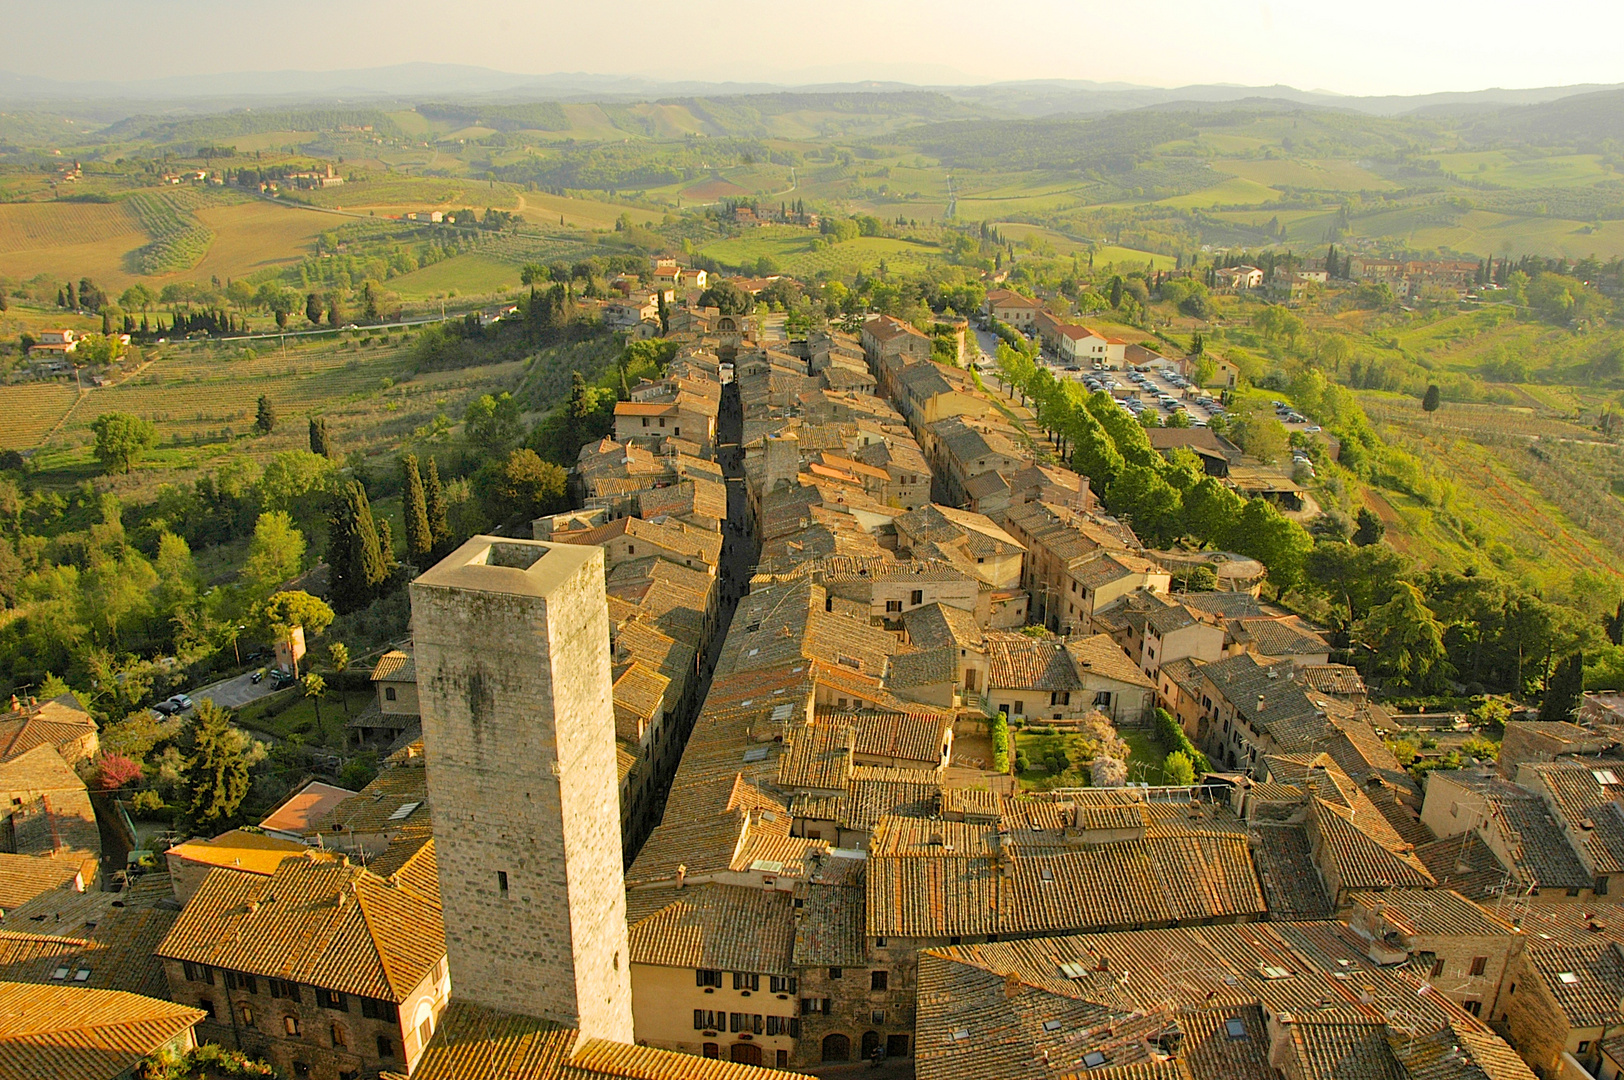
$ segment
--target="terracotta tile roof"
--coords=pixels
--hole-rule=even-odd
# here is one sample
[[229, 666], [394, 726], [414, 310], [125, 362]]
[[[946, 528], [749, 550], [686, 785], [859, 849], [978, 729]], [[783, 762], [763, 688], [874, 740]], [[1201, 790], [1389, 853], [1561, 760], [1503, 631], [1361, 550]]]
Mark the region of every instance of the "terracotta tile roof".
[[796, 966], [859, 966], [867, 961], [865, 902], [864, 888], [860, 885], [826, 885], [809, 883], [797, 887], [797, 896], [802, 902], [800, 917], [795, 926], [793, 961]]
[[1485, 1061], [1510, 1052], [1485, 1026], [1449, 1002], [1417, 994], [1419, 983], [1407, 975], [1379, 969], [1359, 952], [1362, 943], [1338, 922], [1223, 925], [1042, 938], [927, 950], [919, 955], [916, 1062], [925, 1080], [967, 1080], [987, 1076], [1037, 1080], [1081, 1080], [1084, 1076], [1143, 1075], [1155, 1065], [1152, 1039], [1177, 1030], [1179, 1075], [1201, 1080], [1277, 1080], [1264, 1012], [1283, 1017], [1292, 1074], [1321, 1080], [1373, 1077], [1409, 1080], [1388, 1051], [1386, 1015], [1400, 1013], [1422, 1033], [1468, 1031]]
[[1355, 893], [1352, 899], [1355, 904], [1379, 909], [1388, 922], [1412, 935], [1489, 937], [1518, 935], [1519, 931], [1453, 889], [1412, 889], [1385, 890], [1373, 893]]
[[265, 830], [301, 833], [340, 802], [359, 793], [348, 789], [311, 780], [296, 793], [288, 798], [260, 823], [260, 828]]
[[1329, 652], [1329, 645], [1324, 638], [1293, 617], [1281, 618], [1262, 617], [1258, 618], [1238, 618], [1229, 620], [1226, 627], [1233, 641], [1262, 656], [1271, 657], [1282, 657]]
[[1410, 1080], [1534, 1080], [1535, 1075], [1521, 1057], [1500, 1039], [1457, 1023], [1426, 1037], [1411, 1037], [1406, 1033], [1388, 1030], [1389, 1049]]
[[100, 835], [85, 784], [51, 744], [41, 743], [0, 764], [0, 789], [23, 801], [6, 809], [10, 819], [9, 851], [21, 855], [42, 855], [80, 853], [96, 858], [101, 852]]
[[956, 678], [957, 648], [950, 645], [892, 656], [887, 685], [899, 691], [954, 684]]
[[616, 722], [616, 736], [635, 744], [640, 741], [647, 726], [667, 703], [665, 698], [672, 681], [635, 659], [620, 672], [613, 685], [613, 705]]
[[[387, 880], [363, 868], [304, 859], [286, 860], [270, 878], [216, 869], [203, 882], [158, 950], [163, 957], [248, 973], [291, 980], [381, 1000], [401, 1002], [445, 955], [444, 932], [438, 892], [425, 893], [400, 874]], [[420, 856], [424, 878], [431, 867], [431, 845]]]
[[905, 612], [902, 620], [912, 644], [921, 649], [949, 648], [981, 650], [984, 633], [977, 623], [973, 613], [950, 605], [933, 603]]
[[148, 1056], [184, 1034], [206, 1016], [201, 1010], [124, 992], [73, 986], [45, 986], [0, 982], [0, 1075], [10, 1080], [57, 1080], [68, 1076], [81, 1080], [110, 1080], [127, 1074]]
[[[339, 803], [306, 832], [306, 836], [405, 831], [429, 824], [431, 814], [429, 806], [425, 771], [420, 757], [414, 763], [384, 769], [358, 794]], [[411, 809], [402, 814], [409, 804]]]
[[1325, 918], [1332, 914], [1333, 906], [1314, 865], [1308, 837], [1302, 825], [1253, 823], [1248, 826], [1251, 836], [1255, 838], [1253, 853], [1257, 871], [1272, 918], [1295, 919]]
[[1087, 636], [1073, 636], [1066, 640], [1065, 647], [1081, 677], [1097, 676], [1148, 689], [1154, 689], [1154, 684], [1110, 635], [1101, 633]]
[[372, 681], [415, 682], [415, 663], [412, 654], [399, 650], [391, 650], [380, 657], [373, 670], [371, 677]]
[[1493, 853], [1475, 831], [1468, 831], [1417, 845], [1415, 852], [1440, 886], [1456, 890], [1472, 900], [1483, 901], [1497, 898], [1505, 881], [1505, 872]]
[[1414, 854], [1396, 851], [1382, 844], [1368, 832], [1368, 820], [1355, 825], [1350, 810], [1322, 799], [1315, 799], [1310, 805], [1310, 813], [1318, 828], [1324, 857], [1336, 868], [1341, 887], [1345, 889], [1405, 887], [1427, 888], [1436, 885], [1429, 872]]
[[800, 794], [791, 799], [790, 810], [796, 819], [833, 821], [841, 828], [871, 832], [882, 817], [889, 815], [924, 816], [934, 811], [941, 791], [934, 778], [914, 770], [872, 768], [854, 767], [844, 795]]
[[[4, 931], [0, 931], [0, 969], [10, 981], [52, 983], [59, 969], [90, 972], [83, 981], [75, 979], [74, 984], [159, 997], [168, 995], [168, 982], [155, 950], [173, 925], [179, 913], [127, 892], [47, 893], [8, 913]], [[153, 875], [165, 889], [160, 899], [171, 899], [167, 875]]]
[[[984, 847], [986, 828], [931, 822], [931, 835], [960, 837], [948, 854], [946, 844], [926, 845], [912, 854], [890, 855], [886, 831], [906, 819], [885, 818], [875, 830], [867, 872], [869, 935], [935, 939], [965, 935], [1038, 933], [1261, 915], [1266, 908], [1243, 836], [1169, 835], [1109, 843], [1090, 849], [1052, 848], [1041, 854], [998, 855]], [[973, 831], [972, 843], [964, 844], [960, 834]], [[1012, 833], [1012, 840], [1030, 842], [1026, 834]]]
[[630, 928], [631, 962], [667, 967], [754, 972], [787, 976], [793, 973], [792, 955], [796, 922], [792, 896], [785, 891], [712, 884], [662, 891], [668, 903], [657, 911], [638, 920]]
[[311, 849], [302, 843], [239, 829], [229, 831], [215, 838], [190, 840], [167, 850], [169, 856], [202, 866], [227, 868], [260, 875], [271, 875], [286, 858], [302, 858], [311, 853]]
[[95, 721], [82, 707], [72, 693], [14, 712], [0, 712], [0, 763], [8, 762], [41, 745], [66, 749], [66, 745], [96, 734]]
[[1022, 633], [1006, 632], [988, 632], [986, 644], [988, 667], [987, 684], [989, 688], [1036, 691], [1068, 691], [1081, 689], [1082, 685], [1063, 642], [1057, 638], [1036, 638]]
[[1450, 778], [1464, 784], [1486, 799], [1494, 828], [1499, 833], [1512, 860], [1512, 867], [1522, 884], [1552, 889], [1590, 887], [1594, 880], [1568, 842], [1550, 809], [1540, 797], [1496, 776], [1476, 776], [1464, 771]]
[[1624, 951], [1617, 942], [1605, 941], [1576, 946], [1555, 946], [1531, 943], [1526, 951], [1527, 959], [1538, 973], [1545, 987], [1572, 1027], [1597, 1027], [1618, 1022], [1620, 1003], [1624, 998]]
[[777, 783], [784, 788], [843, 793], [851, 773], [855, 732], [850, 725], [827, 724], [799, 726], [785, 741], [785, 751], [778, 761]]
[[1346, 664], [1325, 664], [1321, 665], [1309, 665], [1299, 669], [1298, 677], [1306, 687], [1321, 693], [1342, 697], [1357, 697], [1367, 693], [1367, 688], [1357, 669]]
[[1624, 767], [1613, 769], [1580, 763], [1531, 764], [1528, 769], [1549, 795], [1549, 802], [1564, 821], [1568, 835], [1580, 838], [1587, 861], [1597, 874], [1624, 872], [1624, 812], [1617, 800], [1624, 797]]
[[54, 855], [22, 855], [0, 852], [0, 911], [22, 906], [46, 891], [67, 888], [78, 877], [88, 884], [94, 878], [95, 862], [84, 853]]
[[924, 335], [910, 324], [890, 316], [882, 315], [864, 322], [862, 330], [883, 343], [896, 338], [910, 336], [923, 339]]

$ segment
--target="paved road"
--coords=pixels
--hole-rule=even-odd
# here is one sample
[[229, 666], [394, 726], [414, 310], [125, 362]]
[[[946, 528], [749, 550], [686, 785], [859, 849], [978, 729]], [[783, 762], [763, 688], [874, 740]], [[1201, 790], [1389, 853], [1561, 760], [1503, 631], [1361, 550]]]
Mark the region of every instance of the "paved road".
[[252, 684], [249, 672], [188, 692], [188, 696], [195, 701], [210, 699], [218, 706], [236, 709], [273, 692], [269, 679], [262, 680], [258, 685]]

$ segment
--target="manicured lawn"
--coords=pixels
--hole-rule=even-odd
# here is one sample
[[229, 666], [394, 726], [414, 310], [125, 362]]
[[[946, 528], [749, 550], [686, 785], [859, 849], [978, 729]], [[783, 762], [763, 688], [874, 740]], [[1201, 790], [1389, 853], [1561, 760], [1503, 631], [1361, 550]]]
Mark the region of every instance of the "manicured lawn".
[[[242, 727], [265, 732], [283, 740], [296, 734], [310, 743], [337, 748], [345, 744], [343, 728], [348, 717], [364, 708], [374, 700], [373, 694], [365, 691], [350, 691], [345, 695], [332, 690], [322, 698], [320, 712], [321, 722], [319, 730], [316, 723], [316, 705], [313, 699], [300, 696], [294, 705], [273, 716], [265, 716], [268, 705], [282, 703], [290, 696], [303, 694], [300, 688], [290, 688], [251, 704], [239, 712], [235, 722]], [[349, 713], [344, 712], [345, 697], [348, 705]]]

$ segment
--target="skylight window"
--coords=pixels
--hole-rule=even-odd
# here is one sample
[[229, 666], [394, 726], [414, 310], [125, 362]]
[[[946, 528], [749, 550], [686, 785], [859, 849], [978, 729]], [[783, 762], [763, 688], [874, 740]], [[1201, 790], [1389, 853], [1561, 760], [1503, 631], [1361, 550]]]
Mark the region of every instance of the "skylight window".
[[401, 821], [408, 817], [423, 804], [419, 801], [404, 803], [390, 814], [387, 821]]
[[1090, 1069], [1101, 1068], [1107, 1064], [1107, 1056], [1101, 1051], [1091, 1051], [1084, 1055], [1083, 1064]]
[[1062, 975], [1069, 979], [1080, 979], [1085, 977], [1089, 970], [1083, 965], [1072, 963], [1061, 963], [1058, 965]]
[[953, 1041], [964, 1041], [969, 1039], [970, 1033], [968, 1029], [957, 1029], [952, 1034]]
[[1597, 782], [1604, 785], [1616, 785], [1620, 782], [1615, 772], [1610, 769], [1592, 769], [1592, 773]]
[[1281, 967], [1270, 965], [1260, 965], [1259, 971], [1263, 978], [1270, 980], [1279, 980], [1289, 978], [1292, 973], [1288, 970]]
[[1062, 1026], [1062, 1022], [1057, 1019], [1044, 1021], [1043, 1026], [1044, 1031], [1052, 1033], [1060, 1030]]
[[60, 981], [67, 979], [71, 969], [64, 967], [58, 967], [52, 972], [51, 979]]
[[92, 972], [87, 968], [80, 968], [74, 972], [74, 981], [79, 982], [86, 982], [89, 978]]
[[1228, 1038], [1232, 1040], [1245, 1040], [1248, 1036], [1244, 1023], [1240, 1018], [1230, 1018], [1225, 1021], [1225, 1028]]
[[1557, 975], [1559, 979], [1563, 984], [1570, 985], [1577, 984], [1579, 980], [1578, 976], [1572, 972], [1562, 972]]

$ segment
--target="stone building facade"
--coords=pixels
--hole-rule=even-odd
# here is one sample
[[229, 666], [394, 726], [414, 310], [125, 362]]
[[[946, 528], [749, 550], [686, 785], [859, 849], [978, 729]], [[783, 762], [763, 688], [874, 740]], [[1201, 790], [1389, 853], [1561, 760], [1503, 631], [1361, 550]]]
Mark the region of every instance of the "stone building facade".
[[633, 1035], [607, 614], [603, 549], [478, 536], [413, 582], [411, 587], [419, 690], [446, 919], [448, 951], [461, 1002], [576, 1027], [582, 1036], [630, 1043]]

